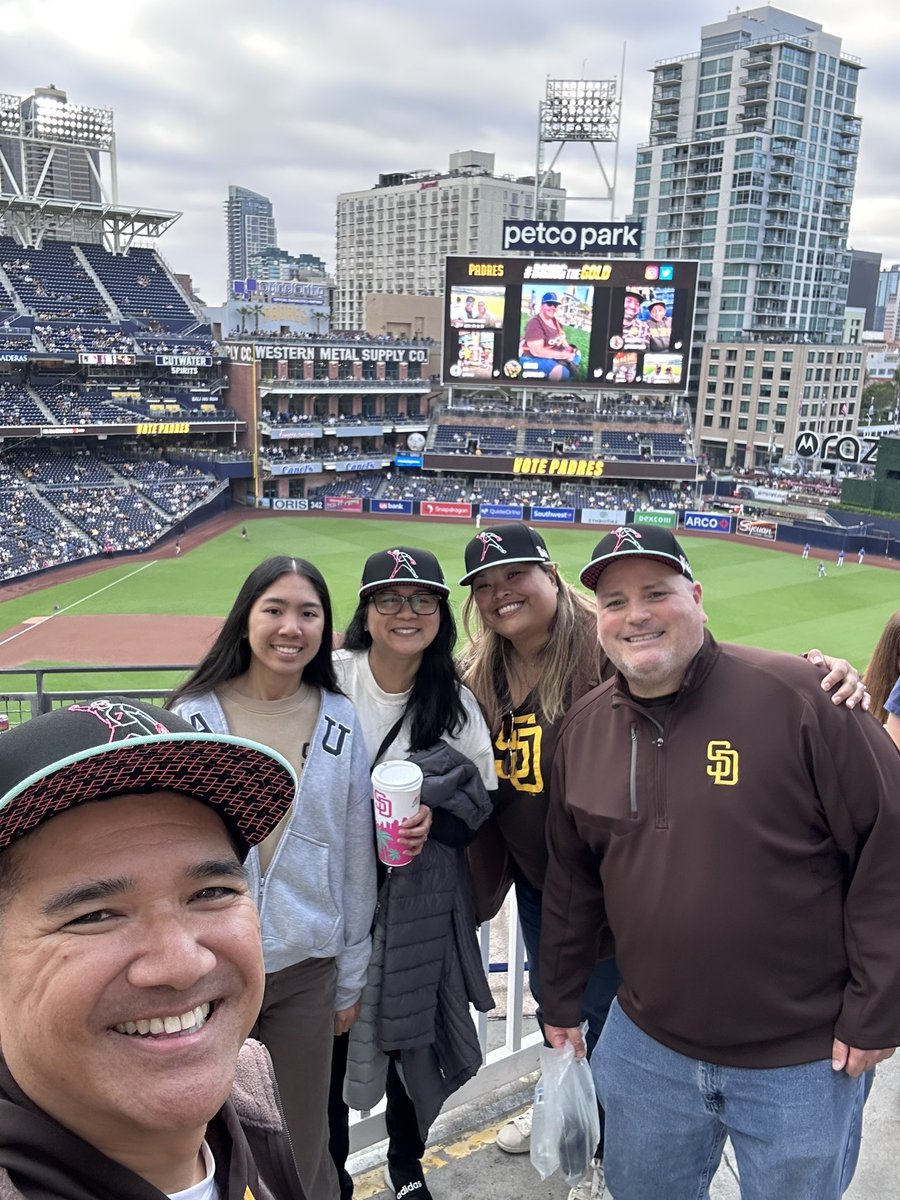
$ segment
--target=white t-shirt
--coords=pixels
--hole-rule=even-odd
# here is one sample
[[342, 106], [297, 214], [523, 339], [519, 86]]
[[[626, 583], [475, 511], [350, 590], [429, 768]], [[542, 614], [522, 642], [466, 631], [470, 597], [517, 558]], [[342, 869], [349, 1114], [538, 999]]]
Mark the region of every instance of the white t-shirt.
[[205, 1179], [190, 1187], [168, 1195], [170, 1200], [220, 1200], [219, 1190], [215, 1182], [215, 1161], [211, 1150], [204, 1139], [201, 1147], [206, 1173]]
[[[399, 693], [387, 693], [380, 688], [371, 672], [366, 651], [336, 650], [333, 658], [339, 685], [354, 704], [357, 711], [371, 765], [384, 738], [401, 715], [409, 699], [410, 691]], [[468, 719], [457, 736], [443, 735], [445, 741], [471, 760], [477, 768], [486, 788], [492, 792], [497, 786], [494, 752], [487, 726], [474, 695], [466, 687], [460, 686], [460, 697]], [[389, 746], [381, 753], [380, 760], [410, 756], [408, 719]]]

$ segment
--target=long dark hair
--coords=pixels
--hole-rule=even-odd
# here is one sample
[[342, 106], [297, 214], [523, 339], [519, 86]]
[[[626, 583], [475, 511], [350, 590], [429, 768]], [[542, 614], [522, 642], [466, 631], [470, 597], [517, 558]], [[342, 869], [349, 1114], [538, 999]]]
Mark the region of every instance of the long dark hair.
[[315, 566], [305, 559], [274, 555], [260, 563], [245, 580], [213, 645], [189, 677], [171, 693], [165, 704], [170, 708], [184, 698], [203, 694], [247, 671], [251, 660], [251, 650], [246, 635], [250, 611], [255, 602], [282, 576], [295, 573], [308, 580], [316, 592], [323, 611], [324, 624], [320, 648], [303, 671], [303, 682], [339, 693], [332, 660], [333, 619], [330, 595], [323, 576]]
[[900, 609], [888, 619], [863, 676], [863, 680], [871, 695], [870, 710], [882, 724], [887, 721], [888, 713], [883, 707], [900, 675], [898, 668], [898, 657], [900, 657]]
[[[466, 723], [467, 715], [460, 696], [460, 682], [453, 656], [457, 635], [455, 619], [446, 599], [441, 597], [439, 607], [440, 620], [437, 634], [424, 652], [403, 716], [410, 716], [410, 751], [414, 753], [428, 748], [445, 734], [457, 735]], [[365, 624], [370, 595], [360, 601], [344, 634], [343, 648], [354, 652], [368, 651], [374, 641]]]

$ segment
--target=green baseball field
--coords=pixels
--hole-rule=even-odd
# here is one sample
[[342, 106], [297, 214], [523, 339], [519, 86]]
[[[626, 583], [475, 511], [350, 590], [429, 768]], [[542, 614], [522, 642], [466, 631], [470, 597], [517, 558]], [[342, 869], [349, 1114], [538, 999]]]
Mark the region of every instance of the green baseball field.
[[[145, 561], [133, 558], [0, 603], [0, 666], [28, 667], [106, 663], [149, 665], [192, 662], [203, 653], [216, 620], [227, 612], [245, 576], [265, 557], [278, 553], [307, 558], [320, 567], [332, 590], [337, 628], [343, 628], [353, 611], [362, 565], [369, 552], [399, 544], [423, 545], [438, 554], [459, 610], [467, 592], [455, 584], [463, 570], [463, 547], [475, 531], [471, 524], [290, 516], [248, 520], [249, 539], [243, 542], [238, 525], [176, 556], [171, 545]], [[696, 536], [681, 539], [703, 589], [712, 632], [719, 638], [797, 653], [814, 646], [849, 659], [862, 670], [888, 617], [900, 606], [900, 573], [870, 559], [861, 568], [851, 553], [841, 568], [829, 557], [824, 578], [817, 577], [818, 554], [804, 561], [798, 554], [770, 549], [748, 539], [725, 540]], [[574, 581], [603, 531], [543, 528], [549, 547], [568, 579]], [[90, 628], [116, 651], [113, 659], [91, 653]], [[69, 627], [70, 635], [65, 654], [53, 649], [49, 634]], [[1, 691], [17, 691], [17, 679], [7, 676], [0, 683]], [[179, 627], [200, 632], [176, 639], [174, 633]], [[172, 676], [157, 676], [159, 686], [168, 686]], [[119, 669], [115, 675], [121, 686], [127, 685]]]

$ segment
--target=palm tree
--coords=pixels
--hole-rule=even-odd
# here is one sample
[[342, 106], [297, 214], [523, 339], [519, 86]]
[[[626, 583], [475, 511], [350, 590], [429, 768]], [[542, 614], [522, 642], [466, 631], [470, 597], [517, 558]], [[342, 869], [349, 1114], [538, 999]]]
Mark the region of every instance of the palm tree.
[[324, 320], [327, 322], [330, 316], [329, 312], [325, 310], [316, 310], [311, 314], [316, 325], [316, 335], [321, 333], [320, 321]]
[[250, 306], [242, 305], [235, 310], [241, 319], [240, 333], [243, 335], [246, 331], [246, 318], [252, 314], [253, 310]]

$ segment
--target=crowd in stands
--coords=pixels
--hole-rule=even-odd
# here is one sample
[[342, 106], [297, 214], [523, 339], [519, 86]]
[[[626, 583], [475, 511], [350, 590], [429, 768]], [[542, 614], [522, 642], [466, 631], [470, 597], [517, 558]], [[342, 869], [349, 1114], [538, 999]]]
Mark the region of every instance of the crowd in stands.
[[339, 366], [338, 378], [331, 378], [326, 375], [327, 367], [323, 364], [316, 364], [313, 379], [306, 379], [299, 373], [292, 374], [286, 379], [277, 378], [273, 375], [263, 377], [260, 384], [265, 388], [276, 388], [293, 391], [302, 388], [308, 392], [312, 390], [327, 390], [337, 388], [349, 390], [348, 385], [352, 385], [355, 392], [361, 387], [380, 392], [386, 389], [420, 388], [429, 381], [424, 374], [416, 376], [415, 372], [422, 364], [410, 364], [408, 379], [398, 378], [397, 364], [387, 364], [385, 379], [375, 378], [375, 363], [364, 363], [362, 379], [355, 378], [352, 372], [352, 364], [342, 362]]
[[106, 459], [84, 445], [67, 452], [29, 446], [8, 449], [0, 464], [0, 581], [101, 552], [147, 549], [184, 518], [187, 513], [210, 497], [218, 483], [197, 468], [161, 458], [133, 457], [121, 452], [110, 452]]
[[386, 481], [376, 496], [380, 499], [482, 503], [611, 509], [640, 508], [651, 507], [650, 501], [637, 490], [622, 486], [599, 486], [588, 484], [536, 478], [520, 479], [415, 474], [405, 471], [394, 478], [389, 472]]
[[348, 496], [364, 498], [369, 498], [373, 497], [382, 481], [380, 474], [373, 471], [370, 476], [365, 474], [345, 476], [340, 476], [326, 483], [308, 490], [307, 497], [311, 499], [320, 499], [327, 495], [332, 496]]
[[153, 340], [137, 334], [138, 352], [144, 355], [170, 354], [175, 355], [211, 355], [219, 349], [218, 344], [210, 335], [200, 336], [187, 336], [177, 339]]
[[0, 508], [4, 514], [0, 527], [0, 580], [10, 579], [40, 570], [56, 564], [73, 561], [95, 553], [95, 549], [85, 537], [61, 524], [20, 479], [7, 486], [5, 477], [0, 483]]
[[[47, 382], [38, 377], [27, 384], [10, 380], [0, 384], [0, 425], [52, 425], [131, 424], [142, 421], [182, 421], [187, 417], [192, 421], [233, 421], [237, 419], [233, 411], [218, 404], [211, 393], [203, 405], [188, 402], [188, 395], [174, 388], [171, 380], [146, 381], [142, 380], [127, 384], [86, 386], [73, 381]], [[114, 398], [112, 392], [139, 393], [140, 398]]]
[[0, 425], [11, 426], [43, 424], [47, 420], [47, 416], [31, 396], [18, 383], [8, 381], [0, 383]]
[[678, 434], [657, 432], [641, 434], [613, 429], [604, 429], [602, 433], [601, 452], [603, 456], [612, 460], [630, 460], [659, 461], [674, 460], [683, 463], [695, 461], [684, 436]]
[[320, 460], [323, 456], [321, 451], [314, 452], [308, 449], [291, 448], [290, 444], [270, 443], [261, 447], [260, 454], [264, 462], [307, 462]]
[[16, 324], [20, 317], [16, 311], [10, 312], [0, 312], [0, 350], [27, 351], [31, 348], [31, 331], [30, 324]]
[[[144, 327], [162, 335], [161, 343], [181, 348], [177, 324], [196, 326], [199, 315], [190, 306], [153, 250], [134, 246], [126, 255], [114, 254], [99, 244], [44, 241], [40, 247], [21, 247], [9, 237], [0, 237], [0, 266], [20, 303], [42, 323], [65, 321], [85, 322], [100, 317], [110, 321], [122, 318], [144, 323]], [[54, 345], [47, 350], [99, 349], [93, 346], [75, 347], [53, 331], [50, 335]], [[195, 345], [210, 353], [211, 341], [208, 328], [199, 332]], [[116, 309], [112, 310], [97, 284], [97, 279]]]
[[[439, 454], [518, 455], [547, 455], [556, 454], [603, 457], [613, 461], [658, 461], [695, 462], [689, 431], [678, 419], [673, 421], [671, 412], [665, 415], [670, 431], [658, 427], [664, 422], [664, 413], [655, 413], [655, 421], [648, 420], [649, 402], [646, 409], [618, 407], [611, 412], [597, 414], [581, 409], [581, 426], [535, 425], [534, 421], [514, 420], [502, 425], [485, 425], [458, 420], [456, 410], [444, 410], [433, 433], [431, 448]], [[641, 422], [642, 429], [628, 422]]]
[[32, 348], [32, 344], [31, 331], [23, 331], [20, 333], [14, 334], [0, 333], [0, 350], [5, 351], [17, 351], [26, 352]]
[[82, 530], [100, 549], [141, 550], [150, 547], [168, 528], [142, 496], [108, 487], [87, 488], [58, 488], [48, 493], [48, 497], [71, 524]]
[[547, 428], [538, 426], [530, 426], [525, 429], [524, 448], [527, 453], [551, 453], [557, 446], [561, 447], [563, 453], [592, 453], [594, 446], [594, 434], [591, 429], [577, 428], [559, 430], [554, 427]]
[[733, 475], [736, 485], [742, 482], [782, 490], [789, 494], [793, 493], [829, 497], [839, 497], [841, 493], [841, 483], [830, 479], [816, 478], [804, 474], [781, 471], [777, 474], [761, 469], [734, 470]]
[[119, 327], [114, 325], [96, 325], [92, 327], [85, 327], [81, 325], [43, 324], [35, 322], [34, 330], [47, 352], [74, 353], [135, 353], [134, 339]]
[[254, 330], [241, 330], [238, 326], [229, 333], [229, 339], [285, 341], [300, 341], [325, 344], [392, 345], [429, 347], [435, 344], [434, 339], [420, 335], [402, 336], [387, 333], [375, 335], [359, 330], [331, 330], [325, 333]]
[[597, 420], [627, 423], [635, 422], [685, 424], [686, 412], [680, 408], [673, 409], [671, 399], [663, 397], [645, 397], [628, 394], [598, 394], [596, 401], [586, 401], [574, 394], [540, 394], [524, 407], [512, 400], [499, 400], [495, 394], [467, 393], [463, 401], [456, 400], [452, 407], [443, 405], [439, 414], [448, 419], [467, 413], [475, 413], [481, 416], [501, 416], [530, 422], [551, 420], [555, 423], [584, 422]]
[[73, 245], [61, 242], [45, 242], [40, 249], [19, 247], [11, 238], [2, 237], [0, 241], [0, 264], [21, 302], [41, 321], [70, 319], [79, 320], [100, 316], [107, 318], [111, 315], [107, 305], [84, 266], [75, 255]]
[[166, 321], [182, 321], [197, 318], [195, 314], [171, 280], [154, 251], [136, 246], [126, 255], [114, 255], [97, 245], [86, 244], [81, 246], [81, 251], [125, 318], [153, 318]]
[[143, 416], [123, 403], [110, 401], [108, 388], [81, 387], [73, 385], [35, 385], [34, 390], [55, 421], [63, 425], [134, 423]]

